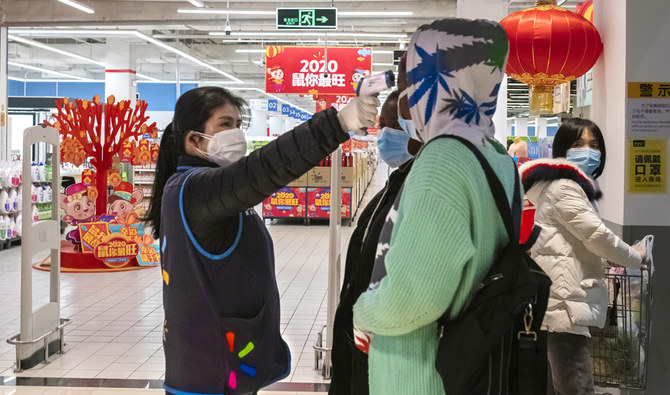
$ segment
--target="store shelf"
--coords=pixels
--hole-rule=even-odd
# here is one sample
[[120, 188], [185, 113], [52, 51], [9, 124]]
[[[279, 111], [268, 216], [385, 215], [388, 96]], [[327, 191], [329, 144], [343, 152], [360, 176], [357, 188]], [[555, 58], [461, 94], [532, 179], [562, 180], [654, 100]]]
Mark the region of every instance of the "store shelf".
[[156, 171], [155, 168], [134, 168], [135, 172], [154, 172]]
[[152, 185], [155, 183], [152, 181], [135, 181], [134, 184], [139, 185]]

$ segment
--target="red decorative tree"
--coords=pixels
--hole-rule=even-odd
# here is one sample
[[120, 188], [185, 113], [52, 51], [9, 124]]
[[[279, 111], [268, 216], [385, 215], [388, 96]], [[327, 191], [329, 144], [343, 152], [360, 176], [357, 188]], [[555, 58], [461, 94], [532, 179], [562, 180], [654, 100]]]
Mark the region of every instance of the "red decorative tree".
[[63, 161], [72, 163], [77, 166], [81, 165], [86, 159], [90, 157], [90, 164], [96, 168], [96, 213], [100, 215], [106, 212], [106, 197], [108, 171], [112, 165], [113, 157], [118, 154], [123, 146], [129, 146], [133, 140], [141, 141], [143, 135], [148, 133], [152, 138], [156, 138], [157, 130], [155, 122], [148, 127], [145, 122], [150, 118], [144, 114], [148, 104], [141, 100], [137, 101], [135, 108], [131, 108], [129, 99], [115, 103], [114, 95], [107, 97], [107, 104], [100, 103], [100, 95], [95, 95], [91, 101], [76, 99], [74, 103], [65, 98], [56, 100], [57, 114], [53, 114], [56, 121], [52, 126], [59, 130], [63, 140], [61, 148], [61, 156]]

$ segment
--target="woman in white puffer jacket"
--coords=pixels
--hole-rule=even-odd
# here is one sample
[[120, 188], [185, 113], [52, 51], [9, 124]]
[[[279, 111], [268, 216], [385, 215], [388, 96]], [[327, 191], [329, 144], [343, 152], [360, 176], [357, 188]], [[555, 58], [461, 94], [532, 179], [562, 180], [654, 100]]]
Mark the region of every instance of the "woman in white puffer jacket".
[[608, 300], [607, 286], [604, 280], [606, 266], [610, 264], [638, 268], [646, 257], [644, 250], [628, 245], [607, 228], [600, 217], [594, 203], [601, 195], [592, 178], [596, 178], [602, 173], [606, 154], [603, 137], [597, 125], [589, 120], [574, 118], [563, 123], [557, 132], [553, 145], [553, 159], [545, 159], [528, 162], [519, 168], [527, 197], [535, 207], [535, 224], [540, 226], [542, 230], [538, 239], [531, 250], [532, 257], [550, 277], [552, 281], [548, 306], [542, 327], [548, 331], [548, 355], [550, 375], [548, 393], [560, 395], [595, 394], [590, 354], [588, 346], [589, 326], [604, 327]]

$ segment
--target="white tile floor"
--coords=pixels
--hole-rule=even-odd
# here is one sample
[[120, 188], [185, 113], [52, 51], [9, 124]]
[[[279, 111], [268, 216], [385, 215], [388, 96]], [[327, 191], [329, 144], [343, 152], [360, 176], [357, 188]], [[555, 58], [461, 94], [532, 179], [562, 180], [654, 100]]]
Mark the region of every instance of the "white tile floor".
[[[140, 379], [164, 379], [164, 364], [161, 335], [163, 315], [161, 274], [159, 268], [117, 273], [62, 273], [61, 278], [61, 316], [73, 320], [66, 328], [66, 352], [49, 365], [42, 365], [21, 373], [14, 373], [15, 354], [14, 347], [3, 341], [19, 331], [20, 246], [0, 251], [0, 371], [0, 376], [15, 376], [73, 378]], [[329, 226], [324, 222], [307, 226], [266, 221], [275, 243], [277, 281], [281, 294], [282, 332], [292, 352], [292, 373], [283, 381], [294, 383], [319, 383], [328, 382], [313, 368], [314, 360], [313, 344], [326, 319]], [[110, 394], [104, 390], [64, 388], [59, 389], [19, 387], [16, 394]], [[43, 303], [48, 299], [49, 273], [33, 270], [33, 298]], [[382, 163], [377, 170], [360, 207], [364, 207], [372, 196], [384, 186], [389, 169]], [[342, 252], [344, 256], [353, 227], [342, 226]], [[11, 389], [0, 385], [0, 395], [12, 394]]]

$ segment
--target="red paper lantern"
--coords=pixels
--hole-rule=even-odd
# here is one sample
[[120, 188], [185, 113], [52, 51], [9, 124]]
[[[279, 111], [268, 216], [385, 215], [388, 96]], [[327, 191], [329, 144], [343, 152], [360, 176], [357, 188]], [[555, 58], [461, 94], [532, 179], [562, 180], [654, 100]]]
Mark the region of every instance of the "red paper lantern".
[[599, 33], [593, 25], [583, 17], [571, 11], [556, 5], [556, 0], [538, 0], [535, 7], [513, 13], [500, 22], [507, 32], [510, 43], [510, 53], [507, 64], [506, 73], [511, 77], [532, 86], [530, 110], [531, 115], [547, 114], [553, 112], [553, 86], [576, 79], [592, 68], [602, 50], [602, 44]]

